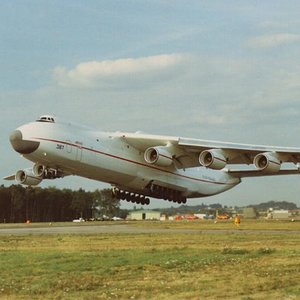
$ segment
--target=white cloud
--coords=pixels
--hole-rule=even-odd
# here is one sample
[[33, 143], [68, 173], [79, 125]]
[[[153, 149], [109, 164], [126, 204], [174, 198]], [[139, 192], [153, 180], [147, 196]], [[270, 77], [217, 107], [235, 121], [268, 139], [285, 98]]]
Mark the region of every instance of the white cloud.
[[252, 38], [247, 41], [246, 45], [251, 48], [274, 48], [281, 45], [290, 43], [300, 41], [300, 35], [296, 34], [284, 33], [279, 33], [275, 34], [272, 34], [264, 35]]
[[137, 79], [141, 76], [157, 74], [170, 70], [181, 65], [187, 57], [187, 55], [179, 54], [165, 54], [163, 55], [151, 56], [139, 58], [130, 58], [113, 60], [97, 61], [93, 61], [80, 63], [74, 68], [69, 70], [64, 67], [59, 66], [54, 69], [54, 77], [57, 83], [62, 86], [67, 86], [86, 88], [96, 87], [104, 82], [111, 82], [115, 80], [125, 79], [126, 80], [131, 77], [136, 77]]

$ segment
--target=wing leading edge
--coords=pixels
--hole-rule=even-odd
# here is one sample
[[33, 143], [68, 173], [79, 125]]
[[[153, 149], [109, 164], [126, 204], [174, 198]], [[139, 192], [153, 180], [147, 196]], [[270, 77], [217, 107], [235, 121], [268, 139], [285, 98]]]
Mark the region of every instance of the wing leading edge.
[[[122, 138], [125, 142], [134, 147], [140, 151], [147, 153], [152, 150], [157, 152], [153, 153], [157, 156], [161, 153], [164, 154], [167, 152], [177, 168], [188, 168], [202, 166], [219, 170], [226, 168], [231, 175], [238, 177], [247, 177], [276, 175], [299, 174], [299, 167], [293, 168], [283, 169], [282, 163], [291, 163], [296, 164], [300, 163], [300, 148], [284, 147], [244, 144], [205, 140], [185, 138], [179, 137], [161, 136], [137, 133], [119, 133], [118, 137]], [[236, 170], [232, 170], [227, 166], [236, 164], [245, 165], [254, 165], [256, 168], [252, 170], [246, 170], [242, 169]]]

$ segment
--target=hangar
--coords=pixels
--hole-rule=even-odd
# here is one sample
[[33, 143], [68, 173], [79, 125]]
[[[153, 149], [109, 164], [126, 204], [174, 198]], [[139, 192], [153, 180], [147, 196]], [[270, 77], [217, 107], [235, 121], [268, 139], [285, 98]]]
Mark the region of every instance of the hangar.
[[161, 212], [157, 211], [149, 210], [134, 210], [129, 213], [128, 219], [133, 220], [160, 220]]

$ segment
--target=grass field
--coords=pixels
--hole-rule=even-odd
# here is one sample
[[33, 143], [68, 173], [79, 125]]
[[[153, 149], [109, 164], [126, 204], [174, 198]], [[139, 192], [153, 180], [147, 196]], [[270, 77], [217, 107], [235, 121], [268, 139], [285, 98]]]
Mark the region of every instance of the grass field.
[[[243, 221], [238, 229], [230, 222], [198, 221], [194, 222], [134, 222], [129, 226], [189, 229], [204, 229], [197, 234], [181, 233], [106, 234], [88, 235], [50, 235], [0, 236], [0, 299], [246, 299], [300, 299], [300, 233], [300, 222]], [[239, 235], [231, 231], [224, 233], [218, 229], [233, 229], [239, 231]], [[205, 233], [206, 229], [215, 230], [215, 234]], [[244, 230], [254, 230], [245, 234], [240, 233]], [[288, 234], [281, 234], [284, 230]], [[280, 234], [275, 233], [280, 229]]]

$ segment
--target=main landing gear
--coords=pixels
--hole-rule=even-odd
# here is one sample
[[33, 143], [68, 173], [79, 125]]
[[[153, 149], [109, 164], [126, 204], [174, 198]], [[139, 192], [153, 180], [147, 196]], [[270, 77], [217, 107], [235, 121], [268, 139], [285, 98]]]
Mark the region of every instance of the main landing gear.
[[[187, 201], [186, 197], [183, 196], [181, 191], [175, 190], [157, 185], [156, 185], [152, 183], [147, 187], [147, 194], [152, 197], [165, 200], [176, 203], [180, 204], [184, 203], [184, 205]], [[118, 199], [123, 200], [127, 200], [125, 201], [144, 205], [149, 205], [151, 200], [147, 197], [141, 194], [130, 192], [116, 188], [115, 187], [112, 191], [113, 195]]]
[[128, 202], [130, 202], [145, 205], [149, 205], [150, 203], [150, 199], [145, 197], [145, 196], [140, 194], [128, 192], [123, 190], [115, 189], [113, 189], [113, 195], [117, 198], [121, 200], [125, 200]]
[[164, 187], [151, 183], [150, 188], [151, 194], [153, 197], [162, 199], [167, 200], [172, 202], [181, 204], [182, 203], [186, 203], [187, 201], [186, 197], [183, 196], [181, 191], [176, 190]]

